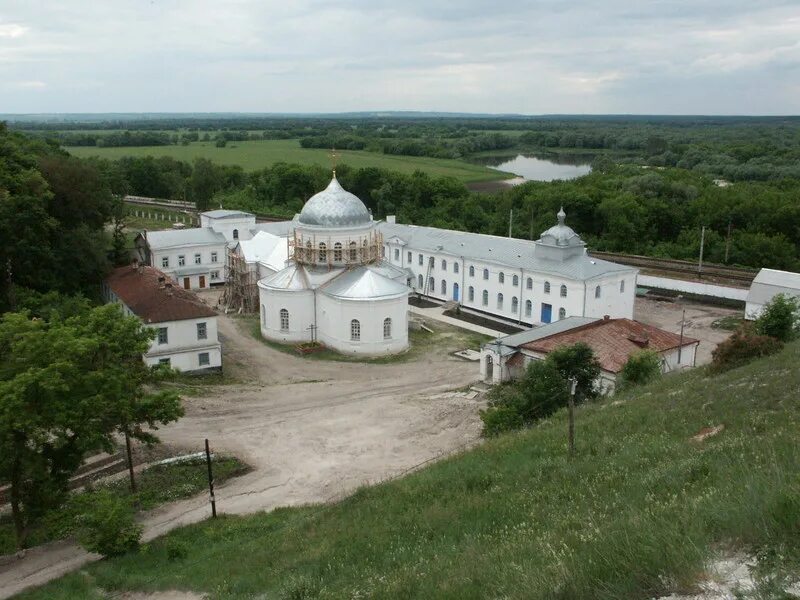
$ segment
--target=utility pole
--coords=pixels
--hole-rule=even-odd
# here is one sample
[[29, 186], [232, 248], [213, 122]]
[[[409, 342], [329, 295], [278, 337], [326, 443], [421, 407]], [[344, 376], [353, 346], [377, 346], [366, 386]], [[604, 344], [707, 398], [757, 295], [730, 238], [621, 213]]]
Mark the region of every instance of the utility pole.
[[727, 264], [729, 260], [729, 254], [731, 234], [732, 224], [732, 219], [733, 218], [729, 217], [729, 221], [727, 229], [727, 234], [725, 247], [725, 251], [724, 262]]
[[699, 260], [698, 269], [698, 275], [702, 278], [702, 269], [704, 250], [705, 226], [702, 226], [701, 233], [701, 240]]
[[509, 231], [508, 238], [512, 237], [512, 233], [513, 213], [513, 209], [514, 208], [510, 209], [509, 224]]
[[205, 442], [205, 451], [206, 455], [208, 479], [210, 495], [210, 500], [212, 511], [212, 517], [216, 518], [217, 515], [216, 510], [213, 480], [211, 458], [209, 445], [209, 441], [206, 437]]
[[678, 352], [678, 356], [677, 360], [679, 365], [681, 364], [682, 350], [684, 334], [685, 316], [685, 307], [682, 312], [682, 318], [681, 323], [680, 336]]
[[125, 440], [127, 455], [127, 459], [130, 481], [131, 494], [135, 494], [137, 491], [132, 460], [131, 446], [130, 437], [128, 432], [126, 429], [125, 434]]
[[573, 377], [568, 380], [570, 386], [568, 400], [568, 443], [570, 456], [574, 456], [574, 451], [575, 447], [574, 440], [574, 431], [575, 427], [574, 416], [574, 407], [575, 409], [574, 397], [576, 392], [577, 382], [576, 378]]

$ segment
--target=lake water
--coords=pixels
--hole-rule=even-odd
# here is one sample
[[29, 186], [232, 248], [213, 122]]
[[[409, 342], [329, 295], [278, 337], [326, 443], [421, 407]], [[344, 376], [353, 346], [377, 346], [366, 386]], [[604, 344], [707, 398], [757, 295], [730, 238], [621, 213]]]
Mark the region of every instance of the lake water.
[[526, 156], [520, 154], [512, 158], [506, 157], [496, 157], [491, 161], [484, 163], [488, 167], [517, 175], [527, 180], [546, 181], [571, 179], [588, 174], [591, 170], [590, 162], [592, 157], [556, 156], [545, 158], [533, 156]]

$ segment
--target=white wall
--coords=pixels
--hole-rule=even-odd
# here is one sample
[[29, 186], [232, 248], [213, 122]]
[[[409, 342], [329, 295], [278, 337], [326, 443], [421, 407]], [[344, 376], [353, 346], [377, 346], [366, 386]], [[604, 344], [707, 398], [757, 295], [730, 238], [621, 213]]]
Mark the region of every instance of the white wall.
[[735, 300], [745, 301], [748, 293], [748, 289], [730, 287], [726, 286], [654, 276], [640, 274], [638, 277], [638, 285], [645, 287], [650, 287], [707, 296]]
[[[459, 284], [459, 302], [465, 306], [529, 325], [542, 322], [542, 311], [544, 303], [551, 305], [551, 322], [558, 320], [560, 308], [565, 310], [565, 316], [602, 316], [607, 314], [613, 318], [632, 318], [637, 276], [630, 272], [615, 274], [589, 281], [587, 285], [588, 295], [586, 309], [584, 313], [584, 282], [528, 270], [513, 269], [494, 263], [461, 258], [440, 252], [432, 254], [399, 244], [390, 239], [386, 244], [386, 261], [402, 268], [409, 268], [414, 274], [412, 286], [414, 291], [423, 293], [429, 257], [434, 256], [434, 267], [430, 273], [435, 285], [424, 292], [429, 296], [443, 300], [453, 300], [453, 284]], [[600, 284], [603, 288], [600, 300], [594, 299], [594, 286]], [[619, 292], [619, 282], [622, 278], [626, 281], [624, 294]], [[484, 306], [482, 296], [484, 290], [488, 291], [488, 304]], [[561, 297], [561, 285], [567, 285], [567, 297]], [[441, 281], [446, 281], [446, 294], [441, 293]], [[474, 287], [474, 300], [469, 299], [469, 287]], [[483, 280], [484, 268], [489, 270], [489, 280]], [[526, 314], [526, 303], [531, 300], [531, 313]], [[503, 293], [502, 308], [498, 307], [498, 296]], [[550, 293], [545, 293], [545, 281], [550, 282]], [[469, 276], [469, 266], [474, 266], [475, 276]], [[517, 310], [513, 310], [513, 297], [518, 299]], [[423, 288], [419, 288], [419, 274], [423, 275]], [[519, 278], [517, 287], [513, 285], [514, 274]], [[442, 259], [447, 262], [447, 270], [442, 270]], [[528, 278], [532, 279], [532, 289], [527, 288]], [[457, 274], [453, 268], [456, 262], [460, 268]], [[504, 274], [504, 283], [500, 283], [500, 272]], [[423, 265], [419, 264], [419, 255], [423, 255]], [[399, 250], [399, 257], [395, 258], [395, 249]], [[610, 292], [616, 288], [616, 295]], [[408, 261], [410, 251], [412, 261]]]
[[[250, 215], [242, 217], [212, 218], [201, 214], [200, 223], [200, 227], [210, 227], [215, 231], [223, 234], [227, 242], [232, 242], [237, 239], [240, 240], [248, 240], [252, 238], [250, 230], [255, 224], [255, 215]], [[238, 238], [234, 238], [233, 233], [234, 228], [238, 231]]]
[[[172, 277], [183, 288], [183, 275], [176, 275], [183, 269], [203, 269], [202, 273], [187, 275], [191, 280], [191, 290], [199, 287], [199, 275], [205, 275], [205, 281], [206, 287], [212, 284], [221, 284], [225, 281], [226, 249], [225, 244], [204, 244], [178, 247], [153, 251], [151, 257], [151, 265]], [[200, 254], [200, 264], [195, 262], [195, 254]], [[180, 266], [180, 256], [184, 256], [184, 265]], [[164, 266], [163, 259], [168, 259], [168, 266]], [[212, 261], [213, 253], [216, 253], [216, 261]]]
[[[365, 301], [361, 300], [343, 300], [319, 294], [317, 302], [319, 333], [319, 340], [328, 346], [340, 352], [350, 354], [380, 355], [400, 352], [408, 347], [408, 303], [406, 295], [394, 299]], [[351, 322], [354, 318], [360, 322], [360, 341], [351, 341]], [[391, 318], [391, 339], [384, 339], [383, 323], [386, 318]]]
[[[312, 331], [310, 327], [314, 322], [314, 293], [310, 290], [291, 290], [287, 291], [259, 288], [259, 297], [260, 301], [259, 314], [262, 335], [268, 339], [281, 342], [306, 342], [311, 340]], [[286, 309], [289, 313], [289, 330], [281, 331], [280, 309]]]
[[[161, 328], [166, 328], [168, 340], [166, 344], [160, 344], [157, 335], [144, 357], [145, 361], [148, 365], [157, 365], [161, 359], [169, 359], [172, 367], [182, 371], [190, 371], [219, 368], [222, 366], [222, 359], [221, 346], [218, 340], [217, 318], [214, 316], [205, 318], [181, 320], [154, 324], [149, 325], [157, 331]], [[198, 339], [197, 329], [197, 323], [206, 323], [206, 339]], [[208, 353], [210, 361], [208, 365], [199, 365], [199, 353]]]

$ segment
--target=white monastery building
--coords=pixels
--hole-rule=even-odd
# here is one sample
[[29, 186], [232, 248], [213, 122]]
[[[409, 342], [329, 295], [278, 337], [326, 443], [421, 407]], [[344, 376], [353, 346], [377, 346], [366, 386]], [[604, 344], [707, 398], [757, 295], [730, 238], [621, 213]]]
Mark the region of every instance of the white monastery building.
[[758, 273], [752, 283], [746, 298], [745, 318], [749, 320], [755, 320], [761, 313], [765, 305], [769, 303], [776, 295], [781, 294], [791, 297], [800, 298], [800, 273], [762, 268]]
[[148, 365], [165, 364], [183, 372], [201, 372], [221, 369], [222, 363], [221, 345], [218, 339], [216, 313], [192, 292], [175, 286], [165, 274], [152, 267], [134, 265], [115, 269], [104, 283], [103, 292], [106, 301], [120, 304], [126, 314], [135, 316], [156, 330], [156, 336], [150, 348], [143, 358]]
[[618, 375], [631, 355], [641, 350], [652, 350], [660, 355], [662, 374], [696, 366], [698, 340], [670, 332], [627, 318], [614, 318], [568, 317], [562, 320], [533, 329], [499, 338], [482, 346], [480, 368], [481, 376], [487, 383], [497, 383], [515, 378], [525, 370], [530, 362], [545, 359], [548, 353], [560, 347], [583, 343], [591, 347], [600, 365], [601, 370], [596, 384], [602, 393], [607, 394], [614, 392]]
[[534, 241], [396, 223], [392, 215], [384, 222], [375, 221], [361, 199], [343, 189], [334, 176], [328, 188], [309, 199], [292, 221], [256, 223], [254, 215], [237, 211], [217, 210], [201, 214], [201, 228], [143, 233], [137, 239], [141, 259], [171, 276], [181, 287], [200, 288], [223, 282], [228, 275], [225, 265], [226, 251], [244, 275], [234, 279], [253, 289], [246, 310], [260, 311], [262, 333], [266, 338], [291, 343], [317, 341], [346, 353], [383, 354], [400, 351], [408, 345], [406, 306], [409, 293], [457, 303], [466, 310], [500, 318], [525, 326], [538, 326], [572, 317], [632, 319], [638, 269], [591, 257], [579, 235], [567, 225], [564, 209], [557, 213], [557, 223]]
[[307, 201], [302, 210], [291, 223], [291, 236], [288, 241], [291, 258], [287, 267], [258, 281], [261, 331], [265, 338], [285, 342], [318, 341], [342, 353], [376, 355], [400, 352], [408, 347], [408, 273], [382, 260], [382, 237], [374, 220], [361, 200], [343, 189], [334, 176], [327, 188]]

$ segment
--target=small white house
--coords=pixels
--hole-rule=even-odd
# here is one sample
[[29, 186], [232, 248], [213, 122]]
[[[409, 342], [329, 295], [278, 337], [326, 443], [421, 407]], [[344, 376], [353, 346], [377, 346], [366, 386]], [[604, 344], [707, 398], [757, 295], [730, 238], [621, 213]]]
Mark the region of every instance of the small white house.
[[781, 294], [800, 298], [800, 273], [762, 268], [756, 276], [751, 286], [746, 299], [745, 318], [749, 320], [755, 320], [759, 316], [763, 309], [776, 295]]
[[652, 350], [660, 354], [662, 371], [666, 373], [695, 366], [698, 340], [670, 332], [630, 319], [621, 319], [581, 317], [568, 317], [560, 321], [497, 339], [484, 345], [481, 350], [480, 372], [483, 379], [490, 383], [498, 383], [512, 379], [522, 374], [532, 360], [545, 360], [548, 353], [560, 347], [573, 345], [580, 342], [587, 344], [593, 350], [602, 370], [597, 383], [603, 394], [613, 393], [616, 385], [616, 378], [631, 355], [640, 350]]
[[156, 329], [157, 334], [150, 348], [143, 358], [148, 365], [166, 364], [178, 370], [186, 372], [202, 372], [222, 369], [222, 353], [218, 335], [216, 313], [192, 292], [175, 286], [165, 274], [151, 267], [134, 265], [115, 269], [104, 283], [103, 290], [106, 301], [120, 304], [126, 314], [136, 316], [147, 325]]

